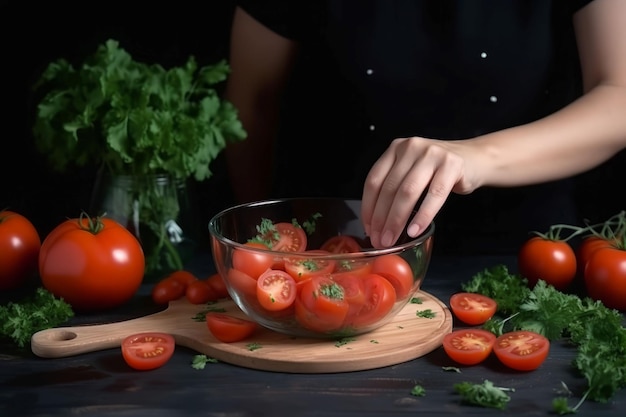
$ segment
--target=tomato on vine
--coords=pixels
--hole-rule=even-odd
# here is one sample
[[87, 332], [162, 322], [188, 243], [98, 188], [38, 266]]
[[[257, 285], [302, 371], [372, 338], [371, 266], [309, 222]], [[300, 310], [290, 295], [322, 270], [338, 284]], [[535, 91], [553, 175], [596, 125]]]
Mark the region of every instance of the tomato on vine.
[[[519, 272], [528, 280], [529, 286], [533, 287], [541, 279], [561, 291], [567, 289], [577, 274], [577, 258], [574, 250], [568, 240], [586, 230], [578, 227], [563, 225], [554, 225], [545, 234], [537, 232], [522, 245], [518, 253], [517, 260]], [[561, 238], [560, 233], [563, 228], [569, 228], [575, 231], [568, 238]]]

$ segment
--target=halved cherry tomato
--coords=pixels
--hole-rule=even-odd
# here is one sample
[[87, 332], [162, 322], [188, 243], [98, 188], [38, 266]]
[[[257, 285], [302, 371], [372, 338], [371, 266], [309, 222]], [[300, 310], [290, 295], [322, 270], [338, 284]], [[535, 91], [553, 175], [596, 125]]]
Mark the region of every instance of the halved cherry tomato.
[[166, 304], [170, 302], [178, 299], [182, 297], [185, 293], [185, 288], [181, 282], [175, 279], [167, 277], [156, 283], [152, 289], [151, 296], [153, 301], [157, 304]]
[[278, 233], [278, 239], [272, 239], [271, 249], [275, 251], [292, 252], [301, 252], [305, 250], [307, 245], [307, 238], [306, 233], [302, 227], [286, 222], [279, 222], [274, 225], [276, 230]]
[[301, 289], [295, 302], [295, 314], [298, 321], [303, 327], [320, 332], [329, 332], [341, 328], [349, 309], [349, 305], [345, 298], [344, 289], [338, 283], [326, 276], [315, 276], [303, 282]]
[[131, 368], [138, 370], [151, 370], [163, 366], [173, 355], [175, 348], [175, 341], [174, 337], [166, 333], [154, 332], [147, 332], [130, 335], [122, 341], [121, 346], [122, 354], [125, 361]]
[[245, 248], [238, 248], [234, 250], [232, 257], [232, 267], [245, 273], [255, 279], [257, 279], [262, 273], [271, 268], [274, 263], [274, 258], [268, 253], [264, 253], [255, 249], [263, 249], [268, 250], [267, 246], [258, 242], [248, 242], [244, 244]]
[[445, 335], [442, 343], [445, 353], [454, 361], [463, 365], [475, 365], [485, 360], [493, 350], [496, 340], [496, 336], [491, 332], [481, 329], [469, 328], [455, 330]]
[[470, 325], [479, 325], [484, 323], [494, 315], [497, 309], [497, 302], [491, 298], [481, 294], [465, 292], [454, 293], [450, 298], [450, 306], [455, 316], [464, 323]]
[[188, 284], [185, 291], [185, 295], [188, 301], [193, 304], [201, 304], [206, 303], [210, 301], [214, 301], [218, 299], [218, 297], [216, 293], [206, 280], [202, 280], [196, 279], [196, 280]]
[[278, 311], [286, 309], [292, 305], [296, 297], [296, 282], [292, 276], [281, 270], [276, 270], [270, 269], [261, 275], [257, 281], [257, 297], [260, 304], [263, 308], [269, 311]]
[[229, 297], [229, 293], [224, 279], [220, 273], [215, 273], [210, 275], [206, 280], [209, 285], [215, 292], [218, 299], [225, 298]]
[[356, 328], [368, 326], [379, 321], [387, 315], [392, 309], [397, 299], [395, 288], [387, 279], [380, 275], [372, 273], [363, 278], [363, 285], [365, 289], [365, 303], [359, 311], [357, 315], [352, 319], [351, 325]]
[[353, 253], [360, 252], [362, 249], [360, 245], [355, 238], [348, 235], [339, 235], [331, 237], [327, 240], [321, 245], [320, 249], [328, 251], [334, 253]]
[[354, 318], [361, 310], [365, 304], [366, 298], [365, 288], [362, 277], [356, 274], [346, 273], [342, 273], [337, 275], [334, 275], [332, 279], [343, 288], [344, 298], [347, 302], [349, 306], [348, 312], [344, 321], [347, 324], [351, 324]]
[[236, 317], [224, 313], [212, 312], [206, 313], [206, 321], [208, 329], [215, 338], [226, 343], [230, 343], [244, 340], [253, 334], [257, 328], [257, 324], [252, 321]]
[[577, 271], [576, 258], [575, 252], [568, 242], [557, 240], [552, 240], [539, 236], [534, 236], [525, 242], [520, 249], [518, 256], [518, 268], [521, 275], [527, 279], [530, 286], [534, 287], [538, 280], [542, 280], [559, 290], [563, 290], [567, 288], [575, 277]]
[[414, 277], [412, 269], [409, 263], [399, 255], [394, 254], [379, 256], [374, 260], [372, 268], [372, 273], [380, 275], [384, 277], [392, 283], [396, 291], [396, 296], [399, 298], [404, 298], [409, 294], [413, 287], [414, 281]]
[[521, 371], [528, 371], [537, 369], [545, 360], [549, 354], [550, 343], [548, 339], [542, 335], [531, 331], [522, 331], [524, 330], [505, 333], [497, 338], [493, 347], [494, 353], [503, 364], [513, 369]]
[[[329, 259], [294, 255], [284, 259], [284, 270], [288, 273], [298, 282], [305, 280], [315, 275], [327, 275], [335, 270], [336, 261]], [[310, 250], [303, 253], [305, 254], [322, 255], [331, 253], [324, 250]]]

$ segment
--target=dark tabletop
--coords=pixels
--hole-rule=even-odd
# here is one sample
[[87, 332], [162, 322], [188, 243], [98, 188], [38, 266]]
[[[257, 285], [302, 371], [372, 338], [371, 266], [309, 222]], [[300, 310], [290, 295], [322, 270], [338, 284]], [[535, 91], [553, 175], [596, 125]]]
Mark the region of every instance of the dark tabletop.
[[[575, 355], [575, 349], [560, 342], [553, 342], [548, 360], [538, 370], [526, 373], [507, 370], [492, 357], [482, 364], [470, 367], [459, 367], [451, 362], [440, 347], [418, 359], [392, 366], [372, 370], [330, 374], [288, 374], [250, 369], [223, 363], [207, 364], [203, 370], [192, 369], [191, 360], [198, 352], [182, 347], [178, 348], [170, 361], [161, 368], [145, 372], [133, 371], [124, 363], [119, 349], [111, 349], [64, 358], [47, 359], [37, 357], [27, 349], [20, 350], [5, 342], [0, 342], [0, 416], [194, 416], [238, 417], [276, 415], [310, 416], [461, 415], [551, 415], [551, 401], [558, 396], [562, 381], [579, 397], [584, 390], [587, 382], [576, 373], [571, 363]], [[513, 258], [491, 257], [433, 258], [422, 289], [447, 303], [450, 295], [460, 289], [460, 284], [485, 268], [503, 263], [515, 271]], [[486, 378], [496, 385], [515, 389], [504, 411], [464, 404], [452, 386], [463, 381], [482, 383]], [[117, 321], [146, 315], [156, 311], [149, 297], [150, 285], [146, 284], [129, 304], [110, 313], [90, 316], [78, 316], [72, 319], [70, 325]], [[626, 405], [626, 392], [622, 389], [606, 404], [585, 402], [575, 415], [622, 416]], [[202, 256], [189, 267], [199, 273], [212, 273], [212, 263]], [[427, 391], [424, 397], [413, 396], [410, 389], [419, 384]], [[461, 373], [444, 371], [444, 366], [457, 366]], [[570, 405], [576, 404], [577, 397], [570, 400]]]

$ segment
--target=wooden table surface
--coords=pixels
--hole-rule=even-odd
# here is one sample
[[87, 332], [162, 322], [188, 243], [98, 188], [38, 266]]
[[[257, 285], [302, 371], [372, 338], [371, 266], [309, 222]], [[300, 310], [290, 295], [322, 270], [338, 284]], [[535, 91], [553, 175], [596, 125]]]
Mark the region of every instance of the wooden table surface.
[[[371, 370], [320, 374], [270, 372], [222, 363], [207, 364], [203, 370], [192, 369], [191, 360], [198, 352], [181, 346], [165, 366], [154, 371], [142, 372], [134, 371], [126, 366], [118, 349], [109, 349], [63, 358], [40, 358], [27, 349], [19, 350], [6, 341], [0, 343], [0, 416], [43, 416], [210, 416], [233, 417], [286, 415], [293, 416], [480, 415], [551, 415], [551, 403], [563, 383], [580, 396], [587, 382], [576, 374], [571, 364], [576, 352], [562, 342], [553, 343], [548, 359], [539, 370], [526, 373], [507, 370], [492, 357], [482, 364], [471, 367], [460, 367], [461, 373], [443, 371], [444, 366], [454, 366], [440, 347], [422, 357], [395, 365]], [[514, 259], [498, 257], [433, 258], [422, 289], [447, 303], [449, 296], [460, 289], [460, 284], [485, 268], [502, 263], [515, 270]], [[496, 385], [515, 389], [504, 411], [463, 404], [453, 388], [454, 383], [465, 381], [482, 383], [486, 378]], [[70, 325], [114, 322], [143, 316], [157, 311], [149, 299], [150, 285], [144, 285], [130, 304], [106, 314], [76, 316]], [[626, 405], [626, 393], [623, 389], [607, 404], [584, 402], [576, 416], [622, 416]], [[201, 257], [189, 267], [201, 274], [212, 272], [211, 259]], [[425, 387], [426, 395], [421, 397], [411, 396], [411, 390], [416, 384]], [[579, 397], [570, 399], [572, 406]]]

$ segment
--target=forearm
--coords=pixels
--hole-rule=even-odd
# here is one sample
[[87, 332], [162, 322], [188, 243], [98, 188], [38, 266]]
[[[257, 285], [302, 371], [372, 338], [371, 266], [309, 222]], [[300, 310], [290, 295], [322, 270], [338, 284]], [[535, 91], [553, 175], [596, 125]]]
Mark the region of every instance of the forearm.
[[476, 163], [481, 173], [478, 185], [501, 186], [519, 186], [550, 181], [572, 176], [584, 172], [597, 166], [610, 158], [626, 146], [626, 86], [599, 85], [586, 95], [556, 113], [535, 122], [486, 135], [472, 140], [477, 146]]

